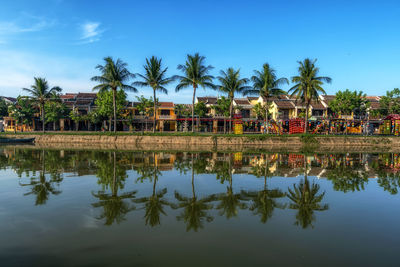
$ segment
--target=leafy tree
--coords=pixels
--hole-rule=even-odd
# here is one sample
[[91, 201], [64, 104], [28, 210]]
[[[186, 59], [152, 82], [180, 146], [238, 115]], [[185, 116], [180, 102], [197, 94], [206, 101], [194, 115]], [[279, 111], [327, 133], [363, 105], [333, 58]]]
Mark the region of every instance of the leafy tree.
[[267, 105], [263, 105], [262, 103], [258, 103], [253, 107], [253, 111], [256, 115], [258, 120], [259, 119], [264, 119], [266, 116], [267, 111], [268, 113]]
[[56, 128], [56, 122], [60, 119], [67, 115], [67, 108], [64, 103], [62, 103], [58, 98], [58, 102], [56, 99], [54, 101], [50, 101], [46, 102], [44, 108], [45, 112], [45, 116], [46, 122], [53, 122], [53, 129], [55, 132]]
[[267, 134], [269, 130], [268, 123], [269, 125], [268, 111], [270, 106], [269, 99], [271, 97], [276, 97], [287, 93], [284, 90], [280, 88], [282, 85], [289, 84], [288, 78], [277, 78], [275, 70], [267, 63], [265, 63], [261, 71], [257, 70], [254, 70], [254, 75], [250, 78], [253, 84], [253, 88], [245, 92], [245, 95], [259, 95], [265, 98], [266, 103], [265, 104], [265, 115], [267, 127]]
[[216, 114], [221, 115], [224, 117], [224, 133], [226, 133], [226, 116], [227, 118], [230, 114], [230, 109], [231, 103], [230, 99], [225, 97], [226, 96], [221, 96], [217, 101], [216, 105], [215, 105], [212, 107], [215, 111]]
[[221, 70], [220, 73], [221, 76], [218, 76], [217, 78], [220, 84], [220, 85], [217, 86], [219, 90], [227, 94], [230, 101], [230, 132], [232, 129], [233, 104], [235, 93], [243, 93], [248, 91], [252, 88], [251, 87], [246, 85], [249, 83], [249, 79], [245, 78], [240, 78], [240, 70], [234, 70], [233, 68], [229, 68], [225, 71]]
[[74, 107], [75, 108], [72, 108], [69, 114], [69, 116], [75, 123], [75, 130], [78, 131], [79, 129], [79, 122], [84, 120], [84, 116], [79, 112], [78, 108]]
[[[145, 116], [151, 116], [154, 114], [154, 110], [153, 110], [155, 103], [151, 97], [147, 98], [149, 99], [145, 98], [143, 95], [139, 97], [137, 95], [136, 98], [139, 103], [136, 107], [139, 113], [141, 114], [145, 114]], [[146, 123], [146, 132], [147, 130], [147, 121]]]
[[[96, 106], [98, 107], [97, 112], [102, 116], [110, 118], [110, 123], [109, 128], [111, 132], [111, 117], [112, 117], [115, 111], [120, 117], [120, 115], [122, 111], [126, 106], [126, 93], [122, 90], [117, 90], [116, 93], [113, 91], [111, 91], [104, 90], [99, 92], [95, 101]], [[115, 128], [114, 131], [115, 133]]]
[[183, 104], [175, 104], [174, 109], [174, 111], [178, 118], [179, 117], [187, 117], [189, 116], [191, 112], [187, 105]]
[[117, 120], [117, 111], [118, 107], [117, 100], [117, 89], [120, 89], [120, 91], [130, 91], [137, 92], [137, 89], [130, 85], [126, 84], [129, 80], [134, 78], [136, 76], [128, 71], [127, 64], [118, 58], [115, 62], [111, 57], [104, 58], [104, 65], [97, 65], [96, 67], [100, 72], [102, 76], [95, 76], [90, 79], [93, 81], [101, 83], [97, 85], [92, 90], [98, 90], [101, 92], [108, 91], [110, 88], [112, 92], [112, 101], [114, 124], [114, 132], [116, 132]]
[[311, 101], [313, 100], [319, 102], [319, 94], [326, 94], [325, 90], [321, 87], [325, 83], [331, 83], [332, 78], [323, 76], [318, 76], [319, 72], [319, 68], [315, 66], [316, 60], [307, 58], [303, 61], [298, 61], [299, 65], [298, 72], [298, 76], [292, 76], [292, 83], [295, 83], [295, 85], [289, 89], [289, 93], [291, 93], [291, 97], [295, 97], [298, 101], [299, 100], [306, 105], [305, 120], [306, 120], [305, 127], [305, 134], [308, 130], [308, 113]]
[[360, 114], [365, 114], [370, 105], [369, 101], [366, 99], [366, 95], [361, 91], [350, 91], [348, 88], [344, 91], [338, 91], [334, 100], [330, 102], [329, 106], [332, 111], [339, 114], [344, 115], [344, 114], [348, 115], [354, 112]]
[[206, 116], [207, 112], [207, 108], [205, 103], [203, 102], [199, 102], [195, 104], [194, 110], [196, 115], [200, 117], [198, 118], [204, 118]]
[[[169, 84], [174, 80], [173, 77], [166, 77], [166, 73], [168, 68], [162, 69], [162, 59], [159, 59], [153, 55], [150, 59], [146, 59], [146, 64], [144, 65], [145, 73], [144, 75], [137, 73], [138, 76], [144, 80], [142, 81], [137, 81], [133, 84], [141, 87], [145, 87], [147, 86], [153, 88], [153, 99], [157, 99], [156, 96], [156, 92], [159, 91], [163, 93], [167, 94], [168, 92], [165, 86]], [[155, 100], [154, 104], [154, 108], [153, 125], [153, 132], [155, 132], [156, 124], [157, 104]]]
[[32, 101], [28, 98], [20, 96], [18, 96], [16, 103], [13, 104], [9, 106], [9, 112], [10, 116], [14, 119], [17, 125], [22, 124], [31, 125], [34, 116], [35, 110], [34, 106], [32, 105]]
[[0, 117], [8, 116], [8, 106], [6, 102], [2, 97], [0, 100]]
[[380, 101], [380, 107], [379, 111], [380, 115], [399, 114], [400, 114], [400, 90], [399, 88], [395, 88], [391, 91], [387, 91], [385, 96], [381, 97]]
[[58, 86], [50, 88], [49, 87], [48, 83], [45, 78], [34, 77], [35, 83], [31, 86], [31, 88], [23, 88], [23, 90], [27, 92], [31, 95], [30, 97], [33, 101], [39, 108], [40, 114], [41, 112], [42, 122], [42, 129], [44, 133], [45, 131], [45, 111], [44, 107], [45, 103], [53, 99], [54, 95], [62, 91], [62, 89]]
[[174, 79], [178, 79], [180, 81], [176, 87], [176, 92], [188, 87], [193, 87], [192, 112], [192, 132], [194, 132], [194, 113], [196, 90], [199, 87], [215, 89], [213, 82], [214, 77], [208, 74], [213, 68], [211, 65], [207, 66], [204, 65], [205, 57], [200, 55], [197, 53], [193, 55], [187, 55], [187, 59], [184, 65], [178, 65], [177, 69], [183, 72], [183, 76], [174, 76]]

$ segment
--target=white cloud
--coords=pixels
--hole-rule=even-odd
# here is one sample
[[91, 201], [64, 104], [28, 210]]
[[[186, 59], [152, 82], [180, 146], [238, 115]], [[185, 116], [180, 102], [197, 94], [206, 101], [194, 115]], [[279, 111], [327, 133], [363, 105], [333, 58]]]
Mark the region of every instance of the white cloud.
[[81, 39], [80, 37], [81, 43], [92, 43], [100, 40], [100, 38], [104, 30], [100, 29], [100, 23], [98, 22], [87, 22], [85, 23], [80, 25], [81, 31]]

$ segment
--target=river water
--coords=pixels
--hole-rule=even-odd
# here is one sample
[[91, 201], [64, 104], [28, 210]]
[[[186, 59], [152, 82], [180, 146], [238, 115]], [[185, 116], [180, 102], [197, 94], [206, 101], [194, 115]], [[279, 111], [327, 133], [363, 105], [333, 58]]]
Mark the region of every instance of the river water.
[[267, 266], [399, 266], [400, 234], [400, 155], [391, 153], [339, 153], [335, 154], [297, 153], [165, 152], [145, 152], [137, 151], [127, 152], [94, 150], [90, 151], [25, 148], [0, 147], [0, 266]]

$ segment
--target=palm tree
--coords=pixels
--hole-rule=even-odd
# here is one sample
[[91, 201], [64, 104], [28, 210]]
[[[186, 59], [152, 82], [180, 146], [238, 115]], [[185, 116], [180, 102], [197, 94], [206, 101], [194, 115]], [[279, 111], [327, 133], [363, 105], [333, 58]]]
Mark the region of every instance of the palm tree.
[[211, 65], [206, 66], [204, 65], [205, 57], [200, 55], [197, 53], [193, 55], [187, 55], [186, 61], [184, 65], [178, 65], [177, 69], [183, 71], [183, 76], [174, 76], [174, 79], [178, 79], [179, 83], [176, 87], [175, 91], [177, 92], [185, 88], [192, 86], [193, 88], [192, 111], [192, 132], [194, 132], [194, 106], [195, 102], [196, 90], [199, 86], [205, 89], [208, 88], [214, 89], [215, 87], [212, 82], [214, 77], [208, 74], [213, 68]]
[[269, 107], [270, 103], [269, 102], [270, 97], [276, 97], [287, 93], [279, 87], [286, 84], [290, 84], [287, 78], [277, 78], [275, 69], [271, 68], [269, 64], [265, 63], [262, 70], [254, 70], [254, 74], [251, 78], [253, 85], [253, 89], [244, 92], [245, 95], [259, 95], [265, 98], [266, 103], [265, 107], [266, 119], [266, 125], [267, 133], [269, 133], [269, 127], [268, 129], [269, 121], [268, 115]]
[[35, 83], [30, 87], [32, 88], [23, 88], [23, 90], [28, 92], [31, 96], [30, 97], [33, 101], [37, 103], [38, 106], [41, 114], [42, 124], [42, 131], [45, 132], [45, 113], [44, 106], [47, 101], [51, 100], [55, 93], [61, 92], [62, 90], [61, 88], [57, 86], [50, 88], [46, 79], [38, 77], [34, 77]]
[[306, 105], [305, 120], [305, 133], [307, 133], [308, 127], [308, 119], [309, 107], [312, 100], [319, 102], [319, 94], [326, 94], [325, 90], [322, 88], [323, 82], [331, 83], [332, 78], [323, 76], [318, 76], [319, 72], [319, 68], [315, 66], [316, 60], [312, 60], [307, 58], [303, 61], [298, 61], [299, 65], [300, 65], [298, 69], [299, 75], [292, 77], [292, 83], [295, 83], [295, 85], [289, 89], [289, 93], [291, 93], [291, 97], [296, 97], [297, 100], [299, 100]]
[[229, 126], [231, 131], [232, 129], [233, 101], [235, 93], [242, 93], [247, 91], [251, 89], [251, 87], [246, 85], [249, 81], [249, 79], [245, 78], [240, 78], [240, 70], [234, 70], [233, 68], [229, 68], [225, 71], [221, 70], [220, 73], [221, 76], [216, 77], [220, 83], [221, 84], [217, 86], [219, 90], [225, 93], [227, 93], [230, 100], [230, 122]]
[[133, 82], [135, 86], [145, 87], [147, 86], [153, 89], [154, 108], [153, 127], [153, 133], [155, 132], [156, 124], [157, 106], [156, 99], [156, 90], [166, 94], [168, 93], [167, 89], [164, 87], [173, 81], [173, 77], [165, 77], [168, 68], [162, 69], [162, 59], [159, 59], [153, 55], [150, 59], [146, 59], [146, 65], [144, 65], [145, 73], [144, 75], [137, 73], [138, 76], [144, 80], [140, 81]]
[[118, 88], [125, 91], [126, 90], [130, 91], [137, 92], [137, 89], [130, 85], [124, 83], [135, 77], [135, 75], [129, 72], [127, 68], [127, 64], [120, 59], [118, 59], [115, 61], [110, 57], [104, 57], [105, 65], [97, 65], [96, 68], [101, 72], [101, 76], [95, 76], [90, 79], [93, 81], [101, 83], [97, 85], [92, 89], [94, 90], [105, 91], [111, 89], [113, 93], [113, 100], [114, 132], [116, 132], [116, 124], [117, 120], [116, 107], [116, 92]]

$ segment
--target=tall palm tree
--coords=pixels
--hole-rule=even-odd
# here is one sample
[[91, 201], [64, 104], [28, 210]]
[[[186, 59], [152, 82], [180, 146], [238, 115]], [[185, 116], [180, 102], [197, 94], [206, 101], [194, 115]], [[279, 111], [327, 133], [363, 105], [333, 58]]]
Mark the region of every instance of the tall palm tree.
[[265, 63], [261, 71], [257, 70], [254, 70], [254, 74], [251, 78], [253, 85], [253, 89], [244, 92], [245, 95], [259, 95], [265, 98], [266, 103], [265, 107], [266, 119], [266, 125], [267, 133], [269, 133], [269, 127], [268, 129], [269, 121], [268, 114], [269, 108], [270, 102], [269, 104], [270, 97], [274, 97], [286, 94], [284, 90], [280, 88], [282, 85], [289, 84], [288, 79], [283, 77], [281, 78], [277, 78], [275, 69], [271, 68], [269, 64]]
[[27, 92], [31, 95], [30, 98], [35, 102], [36, 102], [39, 108], [41, 114], [42, 124], [42, 131], [45, 132], [45, 113], [44, 106], [47, 101], [51, 100], [55, 93], [59, 93], [63, 90], [61, 88], [57, 86], [50, 88], [46, 79], [38, 77], [34, 77], [35, 83], [30, 87], [32, 88], [23, 88], [23, 90]]
[[326, 93], [322, 86], [324, 82], [331, 83], [332, 79], [329, 77], [322, 76], [318, 76], [319, 72], [319, 68], [315, 66], [316, 60], [312, 60], [307, 58], [302, 61], [298, 61], [299, 65], [298, 69], [299, 75], [292, 77], [292, 83], [295, 83], [295, 85], [289, 89], [289, 93], [291, 93], [291, 97], [296, 97], [297, 100], [299, 100], [306, 105], [305, 120], [305, 133], [307, 133], [308, 127], [308, 119], [309, 107], [312, 100], [319, 102], [319, 94], [326, 94]]
[[240, 70], [234, 70], [233, 68], [229, 68], [225, 71], [221, 70], [220, 73], [221, 76], [216, 77], [220, 83], [221, 84], [217, 86], [219, 90], [225, 93], [227, 93], [230, 100], [230, 124], [229, 122], [230, 131], [232, 130], [233, 100], [236, 92], [237, 93], [242, 93], [252, 89], [251, 88], [251, 87], [246, 85], [249, 83], [249, 79], [245, 78], [240, 78]]
[[104, 57], [105, 65], [97, 65], [96, 67], [100, 72], [102, 76], [95, 76], [91, 78], [91, 80], [100, 83], [94, 87], [93, 90], [105, 91], [111, 89], [113, 93], [113, 105], [114, 127], [114, 132], [116, 132], [116, 124], [117, 120], [116, 107], [116, 92], [118, 88], [129, 91], [137, 92], [137, 89], [130, 85], [124, 83], [135, 77], [135, 75], [129, 72], [127, 68], [127, 64], [120, 59], [118, 59], [115, 61], [110, 57]]
[[140, 81], [133, 82], [135, 86], [145, 87], [147, 86], [153, 89], [154, 110], [153, 125], [153, 132], [155, 132], [156, 124], [157, 106], [156, 99], [156, 92], [159, 91], [166, 94], [168, 93], [167, 89], [164, 87], [173, 81], [173, 77], [166, 77], [166, 73], [168, 68], [162, 69], [162, 58], [159, 59], [153, 55], [150, 59], [146, 59], [146, 65], [144, 65], [145, 73], [144, 75], [137, 73], [138, 76], [144, 80]]
[[194, 107], [196, 92], [197, 87], [201, 87], [205, 89], [208, 88], [215, 89], [213, 82], [214, 77], [208, 74], [213, 68], [211, 65], [205, 66], [205, 57], [200, 55], [197, 53], [193, 55], [187, 55], [186, 61], [184, 65], [178, 65], [177, 69], [183, 72], [183, 76], [174, 76], [174, 79], [178, 79], [179, 83], [176, 87], [176, 93], [182, 89], [192, 86], [193, 88], [192, 111], [192, 132], [194, 132]]

